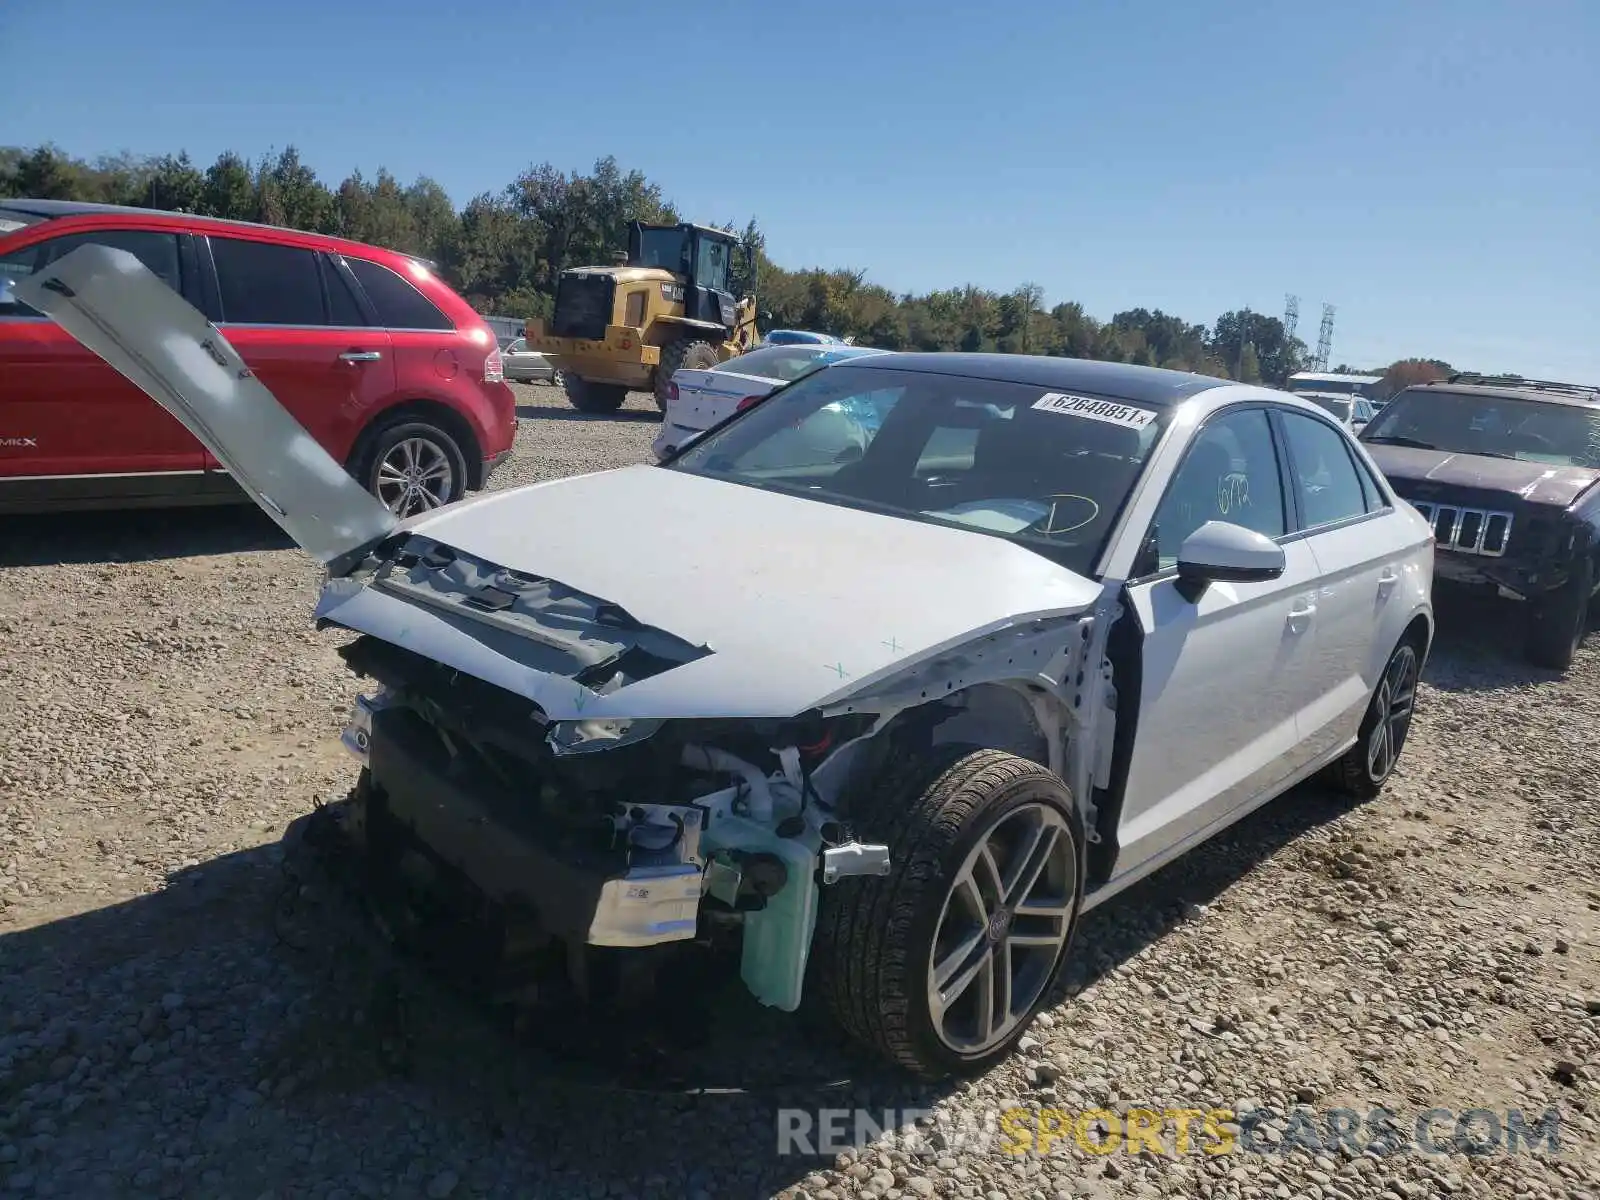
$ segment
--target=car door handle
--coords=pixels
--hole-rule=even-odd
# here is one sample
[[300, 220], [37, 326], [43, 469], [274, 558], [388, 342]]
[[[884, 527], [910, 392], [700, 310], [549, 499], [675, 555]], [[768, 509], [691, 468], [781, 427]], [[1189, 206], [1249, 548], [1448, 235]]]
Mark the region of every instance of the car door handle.
[[1390, 567], [1381, 572], [1378, 581], [1380, 596], [1387, 594], [1399, 580], [1400, 576], [1398, 571]]
[[382, 356], [380, 351], [348, 351], [339, 355], [341, 360], [350, 363], [374, 362], [380, 360]]
[[1301, 601], [1289, 611], [1288, 624], [1291, 631], [1295, 633], [1303, 632], [1309, 625], [1317, 609], [1315, 604], [1308, 601]]

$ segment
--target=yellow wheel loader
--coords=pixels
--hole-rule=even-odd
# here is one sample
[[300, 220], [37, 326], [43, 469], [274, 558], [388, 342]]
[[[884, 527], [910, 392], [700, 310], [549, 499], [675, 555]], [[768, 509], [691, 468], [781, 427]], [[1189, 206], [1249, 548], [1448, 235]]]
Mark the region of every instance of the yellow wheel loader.
[[664, 411], [670, 378], [678, 368], [710, 368], [754, 347], [758, 341], [754, 295], [736, 300], [730, 289], [731, 265], [739, 240], [725, 231], [693, 224], [656, 225], [633, 222], [625, 263], [614, 266], [587, 266], [563, 270], [558, 279], [553, 314], [548, 321], [532, 319], [526, 322], [527, 347], [544, 355], [561, 374], [566, 395], [574, 408], [587, 413], [615, 413], [630, 390], [652, 392]]

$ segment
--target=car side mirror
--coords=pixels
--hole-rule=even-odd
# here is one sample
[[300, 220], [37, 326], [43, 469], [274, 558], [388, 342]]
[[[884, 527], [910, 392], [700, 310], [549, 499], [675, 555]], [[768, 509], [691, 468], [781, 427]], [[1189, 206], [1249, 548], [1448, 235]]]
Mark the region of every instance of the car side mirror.
[[1264, 582], [1280, 578], [1286, 569], [1286, 556], [1281, 546], [1262, 534], [1229, 522], [1209, 521], [1188, 537], [1180, 547], [1177, 564], [1179, 593], [1192, 603], [1198, 601], [1208, 585], [1214, 582]]

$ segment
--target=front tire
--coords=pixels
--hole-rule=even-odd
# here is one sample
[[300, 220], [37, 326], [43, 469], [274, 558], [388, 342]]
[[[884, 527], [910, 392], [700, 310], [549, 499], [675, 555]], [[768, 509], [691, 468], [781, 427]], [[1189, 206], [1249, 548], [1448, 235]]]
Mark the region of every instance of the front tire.
[[591, 382], [575, 376], [563, 376], [562, 385], [568, 400], [575, 409], [584, 413], [601, 415], [614, 413], [620, 409], [626, 397], [627, 389], [621, 386]]
[[1333, 765], [1333, 780], [1340, 789], [1357, 800], [1366, 801], [1376, 797], [1392, 774], [1404, 745], [1414, 715], [1417, 686], [1420, 674], [1420, 651], [1409, 635], [1396, 647], [1387, 663], [1371, 698], [1354, 746]]
[[403, 417], [369, 431], [356, 455], [352, 474], [381, 502], [400, 518], [435, 509], [460, 499], [466, 492], [468, 480], [467, 458], [455, 435], [440, 426], [425, 419]]
[[1525, 656], [1533, 665], [1556, 671], [1566, 671], [1572, 664], [1587, 628], [1589, 608], [1594, 586], [1594, 561], [1586, 558], [1573, 572], [1566, 585], [1555, 593], [1538, 601], [1530, 613]]
[[721, 361], [715, 346], [705, 340], [689, 337], [669, 344], [662, 350], [654, 384], [654, 395], [659, 408], [664, 414], [667, 408], [667, 390], [673, 375], [678, 369], [708, 370], [716, 367]]
[[1072, 798], [1064, 782], [1041, 765], [998, 751], [950, 746], [930, 760], [913, 760], [894, 769], [858, 822], [871, 836], [888, 842], [893, 870], [889, 877], [847, 878], [825, 889], [818, 929], [818, 984], [838, 1024], [855, 1040], [920, 1076], [932, 1078], [980, 1072], [1007, 1055], [1029, 1026], [1071, 948], [1081, 899], [1080, 844]]

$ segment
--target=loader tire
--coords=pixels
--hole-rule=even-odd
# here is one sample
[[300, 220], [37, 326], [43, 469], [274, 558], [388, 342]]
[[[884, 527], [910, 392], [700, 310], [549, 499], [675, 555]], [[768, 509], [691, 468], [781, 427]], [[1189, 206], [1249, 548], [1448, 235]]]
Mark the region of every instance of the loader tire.
[[627, 388], [621, 386], [591, 382], [571, 374], [565, 374], [562, 379], [562, 386], [569, 401], [577, 411], [592, 414], [611, 414], [619, 410], [625, 400]]
[[654, 389], [655, 400], [663, 413], [667, 409], [667, 389], [675, 372], [680, 369], [705, 370], [715, 368], [721, 361], [715, 346], [705, 340], [693, 337], [685, 337], [663, 348], [656, 374]]

